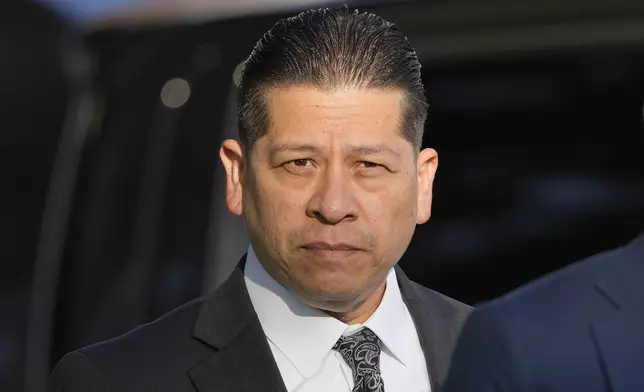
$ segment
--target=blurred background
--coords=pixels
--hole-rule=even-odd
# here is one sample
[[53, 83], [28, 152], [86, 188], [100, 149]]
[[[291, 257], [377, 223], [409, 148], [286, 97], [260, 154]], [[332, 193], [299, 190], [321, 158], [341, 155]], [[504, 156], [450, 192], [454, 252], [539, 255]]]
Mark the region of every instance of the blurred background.
[[164, 0], [4, 0], [0, 20], [0, 169], [3, 178], [0, 206], [0, 391], [42, 392], [50, 369], [65, 352], [124, 332], [216, 287], [228, 274], [248, 246], [242, 222], [225, 211], [218, 147], [223, 138], [236, 136], [236, 82], [240, 65], [262, 33], [280, 18], [310, 7], [346, 3], [377, 13], [401, 27], [418, 51], [431, 110], [424, 144], [438, 149], [440, 156], [432, 221], [419, 228], [401, 265], [414, 280], [470, 304], [488, 300], [573, 261], [624, 244], [644, 229], [644, 133], [642, 105], [644, 94], [644, 3], [640, 0], [588, 0], [584, 2], [509, 0], [339, 1], [238, 0], [234, 1]]

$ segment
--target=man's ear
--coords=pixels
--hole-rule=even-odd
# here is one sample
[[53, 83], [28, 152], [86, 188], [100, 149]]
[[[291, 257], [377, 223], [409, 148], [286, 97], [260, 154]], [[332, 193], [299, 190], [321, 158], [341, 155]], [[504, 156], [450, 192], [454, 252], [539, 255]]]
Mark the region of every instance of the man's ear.
[[421, 150], [418, 156], [417, 166], [418, 182], [418, 194], [417, 217], [417, 224], [424, 224], [430, 219], [433, 193], [433, 186], [435, 175], [438, 165], [438, 155], [436, 151], [429, 148]]
[[227, 139], [222, 144], [220, 148], [219, 154], [226, 171], [226, 203], [229, 210], [232, 214], [239, 216], [243, 215], [243, 186], [244, 164], [243, 150], [241, 145], [238, 141], [231, 139]]

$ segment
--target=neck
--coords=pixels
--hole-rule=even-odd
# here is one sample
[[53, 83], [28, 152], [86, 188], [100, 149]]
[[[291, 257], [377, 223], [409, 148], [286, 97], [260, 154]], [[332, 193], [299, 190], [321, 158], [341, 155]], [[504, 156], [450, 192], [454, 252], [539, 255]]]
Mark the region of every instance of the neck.
[[383, 298], [386, 286], [386, 281], [385, 281], [363, 301], [358, 304], [359, 305], [346, 312], [339, 312], [326, 311], [324, 312], [346, 324], [361, 324], [367, 321], [379, 306]]

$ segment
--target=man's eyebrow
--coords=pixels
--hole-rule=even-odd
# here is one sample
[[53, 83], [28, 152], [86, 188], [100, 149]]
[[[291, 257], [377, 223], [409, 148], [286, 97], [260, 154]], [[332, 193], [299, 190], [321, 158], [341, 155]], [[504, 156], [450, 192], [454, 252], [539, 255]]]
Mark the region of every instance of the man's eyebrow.
[[[358, 156], [371, 156], [386, 153], [395, 156], [396, 158], [400, 158], [401, 154], [385, 144], [378, 144], [376, 145], [367, 145], [363, 146], [357, 145], [353, 145], [348, 148], [351, 154]], [[271, 158], [273, 158], [278, 154], [282, 152], [300, 152], [317, 153], [320, 149], [314, 145], [308, 144], [281, 144], [271, 148], [269, 153]]]
[[379, 154], [386, 153], [393, 155], [397, 158], [401, 157], [400, 153], [399, 153], [385, 144], [377, 144], [379, 145], [365, 146], [351, 146], [350, 150], [354, 155], [363, 156], [375, 155]]
[[320, 150], [316, 146], [308, 144], [281, 144], [271, 148], [269, 153], [271, 158], [274, 158], [276, 154], [283, 152], [305, 152], [314, 153]]

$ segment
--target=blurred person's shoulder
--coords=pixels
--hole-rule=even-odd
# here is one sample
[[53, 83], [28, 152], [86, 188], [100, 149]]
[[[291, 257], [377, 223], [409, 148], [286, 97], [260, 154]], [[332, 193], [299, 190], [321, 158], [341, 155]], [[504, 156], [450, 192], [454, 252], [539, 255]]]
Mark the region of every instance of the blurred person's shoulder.
[[560, 325], [571, 325], [567, 322], [573, 319], [586, 321], [614, 308], [613, 296], [617, 290], [624, 293], [637, 291], [644, 273], [644, 233], [634, 240], [623, 246], [605, 251], [575, 262], [561, 269], [546, 275], [503, 296], [478, 307], [476, 313], [491, 312], [525, 326], [553, 323]]
[[[644, 274], [644, 234], [626, 245], [583, 259], [523, 286], [499, 298], [478, 306], [467, 319], [451, 367], [446, 391], [469, 391], [492, 390], [503, 384], [505, 390], [531, 390], [537, 385], [554, 391], [573, 390], [596, 391], [606, 378], [605, 369], [602, 365], [606, 359], [604, 351], [605, 347], [631, 347], [637, 343], [640, 332], [632, 327], [642, 321], [641, 305], [644, 301], [644, 291], [640, 290]], [[561, 369], [569, 369], [572, 362], [579, 369], [584, 369], [584, 377], [578, 378], [576, 372], [566, 372]], [[630, 365], [620, 369], [628, 377]], [[627, 378], [626, 382], [638, 382], [638, 378]], [[624, 364], [630, 361], [619, 361]]]

